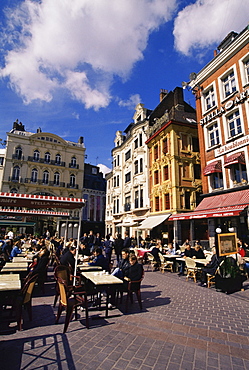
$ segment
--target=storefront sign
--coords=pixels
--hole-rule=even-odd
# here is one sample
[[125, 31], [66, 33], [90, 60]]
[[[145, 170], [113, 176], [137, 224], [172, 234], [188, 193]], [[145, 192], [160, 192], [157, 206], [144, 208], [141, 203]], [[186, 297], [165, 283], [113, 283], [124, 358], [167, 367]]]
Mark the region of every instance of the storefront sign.
[[200, 124], [203, 125], [210, 122], [218, 117], [220, 117], [225, 113], [232, 109], [233, 107], [238, 105], [239, 104], [244, 103], [245, 100], [249, 98], [249, 89], [243, 91], [232, 100], [227, 101], [224, 106], [213, 111], [202, 119], [200, 120]]
[[216, 158], [217, 156], [223, 155], [229, 152], [247, 145], [249, 145], [249, 135], [245, 136], [243, 136], [243, 137], [232, 142], [222, 146], [219, 148], [215, 149], [214, 153]]

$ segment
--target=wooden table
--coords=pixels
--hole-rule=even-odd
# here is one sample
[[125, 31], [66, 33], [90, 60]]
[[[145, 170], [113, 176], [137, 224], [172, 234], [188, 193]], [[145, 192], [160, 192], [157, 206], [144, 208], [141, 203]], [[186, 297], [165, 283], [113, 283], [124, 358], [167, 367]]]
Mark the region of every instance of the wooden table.
[[28, 262], [24, 263], [8, 262], [3, 267], [1, 271], [1, 274], [8, 273], [22, 273], [27, 272], [28, 268]]
[[[18, 278], [10, 278], [11, 275], [0, 275], [0, 292], [11, 291], [19, 291], [21, 288], [21, 281], [19, 275], [13, 275]], [[7, 279], [8, 276], [9, 278]]]
[[108, 307], [110, 291], [111, 289], [123, 284], [122, 280], [112, 275], [105, 273], [101, 271], [97, 272], [83, 272], [85, 271], [81, 272], [82, 277], [86, 280], [88, 280], [94, 284], [94, 285], [99, 291], [104, 290], [106, 291], [106, 314], [105, 316], [107, 319], [108, 315]]
[[77, 264], [77, 269], [81, 271], [87, 272], [92, 271], [92, 272], [95, 271], [101, 271], [102, 269], [102, 267], [100, 266], [89, 266], [88, 264], [84, 265], [86, 264], [79, 264], [78, 266]]
[[25, 257], [13, 257], [12, 262], [13, 264], [13, 262], [18, 263], [28, 263], [32, 262], [32, 259], [29, 259]]

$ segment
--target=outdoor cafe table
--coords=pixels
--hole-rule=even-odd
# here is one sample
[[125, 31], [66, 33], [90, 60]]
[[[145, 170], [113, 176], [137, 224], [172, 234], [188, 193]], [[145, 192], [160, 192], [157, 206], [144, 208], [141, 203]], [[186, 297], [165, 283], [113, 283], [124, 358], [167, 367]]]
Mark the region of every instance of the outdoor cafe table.
[[84, 279], [88, 280], [92, 283], [94, 284], [98, 291], [105, 290], [106, 292], [106, 314], [105, 316], [107, 319], [108, 315], [108, 309], [109, 297], [111, 288], [115, 288], [119, 285], [123, 285], [123, 281], [115, 276], [104, 273], [102, 271], [98, 272], [86, 272], [82, 271], [81, 274]]
[[[18, 291], [21, 289], [21, 283], [20, 276], [16, 274], [14, 275], [0, 275], [0, 292], [13, 291], [11, 292]], [[15, 275], [15, 279], [14, 277]]]
[[81, 271], [87, 272], [92, 271], [92, 272], [95, 271], [101, 271], [102, 269], [102, 267], [100, 266], [90, 266], [87, 264], [78, 264], [77, 267], [78, 270]]
[[28, 263], [32, 262], [32, 259], [24, 257], [13, 257], [12, 262], [13, 264], [13, 262], [18, 263]]
[[249, 262], [249, 257], [244, 257], [245, 262]]
[[197, 263], [203, 265], [205, 265], [211, 261], [207, 259], [192, 259]]
[[28, 266], [28, 262], [24, 263], [7, 262], [3, 267], [1, 270], [1, 274], [8, 273], [22, 273], [23, 276], [26, 272], [27, 273]]

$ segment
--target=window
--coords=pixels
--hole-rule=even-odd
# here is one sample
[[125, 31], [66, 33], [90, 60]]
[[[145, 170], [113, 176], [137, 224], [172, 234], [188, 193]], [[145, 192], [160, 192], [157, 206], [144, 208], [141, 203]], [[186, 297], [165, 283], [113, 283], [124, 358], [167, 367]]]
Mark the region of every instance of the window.
[[137, 174], [138, 172], [138, 161], [137, 159], [134, 163], [134, 173]]
[[74, 168], [75, 168], [77, 163], [76, 158], [77, 157], [72, 157], [71, 160], [71, 167]]
[[61, 164], [61, 155], [60, 154], [56, 154], [55, 160], [55, 164]]
[[163, 154], [169, 153], [168, 152], [168, 140], [166, 137], [163, 141], [163, 146], [162, 151], [163, 149]]
[[15, 151], [15, 158], [17, 159], [21, 159], [22, 157], [22, 148], [21, 147], [17, 147]]
[[74, 174], [71, 174], [70, 177], [70, 187], [75, 187], [76, 183], [76, 178]]
[[[54, 175], [54, 185], [59, 185], [60, 181], [60, 173], [59, 172], [55, 172]], [[70, 177], [70, 182], [71, 180], [71, 175]]]
[[186, 134], [182, 134], [181, 136], [182, 146], [182, 150], [188, 150], [188, 136]]
[[242, 132], [241, 123], [239, 112], [240, 111], [236, 111], [231, 114], [227, 116], [228, 131], [229, 137], [233, 137], [241, 133]]
[[158, 159], [159, 155], [158, 145], [155, 145], [154, 148], [154, 160], [156, 161]]
[[20, 173], [20, 167], [18, 166], [14, 166], [13, 170], [12, 179], [12, 180], [17, 181], [19, 181]]
[[243, 180], [246, 184], [247, 182], [247, 176], [246, 165], [237, 163], [237, 164], [232, 165], [231, 170], [232, 180], [237, 183], [241, 183]]
[[165, 195], [165, 208], [166, 210], [170, 209], [170, 194], [168, 193], [166, 194]]
[[35, 161], [39, 161], [40, 157], [40, 152], [37, 150], [35, 150], [33, 156], [33, 160]]
[[223, 188], [223, 177], [222, 173], [214, 173], [210, 175], [210, 184], [213, 189], [216, 189]]
[[135, 191], [135, 208], [139, 208], [139, 191]]
[[215, 106], [215, 96], [213, 87], [210, 89], [205, 93], [204, 93], [205, 109], [205, 110], [209, 110], [211, 108]]
[[188, 178], [190, 177], [189, 164], [190, 163], [184, 163], [183, 166], [183, 178]]
[[131, 172], [130, 172], [126, 174], [125, 175], [125, 183], [132, 181], [131, 180]]
[[51, 157], [49, 152], [47, 152], [46, 151], [45, 156], [44, 158], [46, 163], [50, 163], [50, 161]]
[[117, 199], [116, 202], [116, 212], [119, 213], [119, 199]]
[[143, 171], [143, 158], [140, 158], [140, 173], [144, 172]]
[[4, 164], [4, 157], [0, 157], [0, 166], [3, 166]]
[[159, 182], [159, 173], [157, 169], [154, 173], [154, 184], [158, 184]]
[[42, 180], [43, 184], [48, 184], [49, 180], [49, 173], [46, 169], [43, 173], [43, 179]]
[[36, 168], [34, 168], [33, 170], [32, 168], [31, 178], [31, 182], [36, 183], [38, 179], [38, 172]]
[[130, 160], [131, 154], [131, 150], [129, 149], [125, 154], [125, 160], [126, 162], [129, 158]]
[[249, 83], [249, 58], [248, 60], [244, 62], [245, 75], [246, 79], [246, 83]]
[[118, 167], [120, 163], [119, 162], [119, 155], [117, 155], [117, 165]]
[[159, 197], [155, 197], [155, 210], [156, 212], [160, 211], [160, 206]]
[[134, 141], [134, 149], [137, 149], [138, 147], [138, 139], [137, 137]]
[[126, 198], [125, 196], [125, 201], [124, 210], [125, 212], [130, 211], [131, 207], [131, 198], [132, 197], [128, 196]]
[[190, 209], [191, 208], [190, 205], [190, 192], [185, 192], [185, 207], [186, 209]]
[[143, 205], [143, 189], [140, 189], [140, 206], [142, 209]]
[[226, 77], [222, 79], [223, 89], [224, 94], [224, 98], [228, 97], [230, 95], [234, 92], [236, 91], [236, 84], [235, 80], [234, 71], [231, 71]]
[[199, 139], [197, 137], [193, 137], [192, 140], [193, 152], [199, 152]]
[[140, 147], [143, 146], [143, 136], [141, 132], [139, 135], [139, 145]]
[[219, 136], [219, 132], [218, 123], [216, 122], [207, 128], [208, 132], [208, 146], [211, 147], [212, 147], [219, 144], [220, 142]]
[[201, 168], [200, 164], [194, 164], [194, 179], [201, 179]]
[[167, 165], [163, 167], [164, 181], [169, 180], [169, 170], [168, 165]]
[[119, 175], [117, 175], [117, 188], [119, 185]]
[[113, 180], [113, 187], [116, 187], [116, 177], [114, 177]]

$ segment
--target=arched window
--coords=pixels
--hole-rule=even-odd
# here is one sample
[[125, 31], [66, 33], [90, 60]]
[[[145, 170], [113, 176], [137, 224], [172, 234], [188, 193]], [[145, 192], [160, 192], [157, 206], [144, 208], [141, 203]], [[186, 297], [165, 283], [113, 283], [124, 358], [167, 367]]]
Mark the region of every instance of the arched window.
[[46, 152], [45, 155], [44, 159], [46, 163], [50, 163], [50, 160], [51, 156], [49, 152]]
[[10, 188], [10, 193], [18, 193], [18, 190], [16, 188], [12, 188], [11, 190]]
[[54, 185], [59, 185], [60, 183], [60, 173], [59, 172], [55, 172], [54, 175]]
[[33, 170], [32, 168], [31, 178], [31, 182], [36, 183], [38, 179], [38, 171], [35, 167]]
[[33, 156], [33, 160], [35, 161], [39, 161], [40, 157], [40, 152], [37, 150], [35, 150]]
[[71, 167], [74, 168], [76, 167], [76, 157], [73, 156], [71, 159]]
[[74, 174], [71, 174], [70, 177], [70, 187], [75, 187], [76, 182], [76, 178]]
[[17, 159], [21, 159], [22, 157], [22, 148], [19, 146], [18, 146], [15, 151], [15, 158]]
[[19, 181], [20, 173], [20, 167], [18, 166], [14, 166], [13, 170], [12, 179], [14, 181]]
[[46, 169], [43, 173], [43, 179], [42, 180], [43, 184], [48, 184], [49, 180], [49, 173]]
[[55, 164], [61, 164], [61, 155], [60, 154], [56, 154], [55, 160]]

